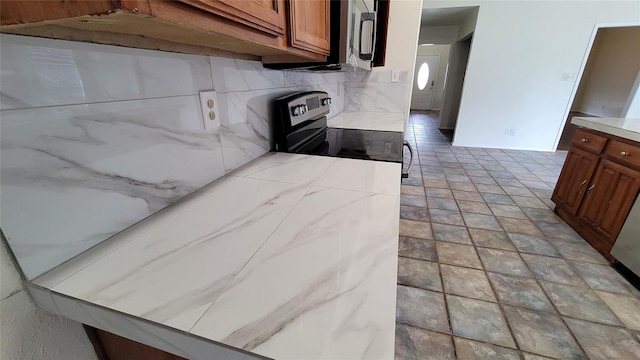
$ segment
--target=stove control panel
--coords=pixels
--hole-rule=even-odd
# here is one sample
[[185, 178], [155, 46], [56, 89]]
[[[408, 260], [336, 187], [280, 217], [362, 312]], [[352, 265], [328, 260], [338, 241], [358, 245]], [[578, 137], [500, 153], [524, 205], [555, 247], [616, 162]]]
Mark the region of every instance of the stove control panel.
[[292, 116], [300, 116], [306, 114], [308, 111], [308, 106], [303, 104], [304, 105], [296, 105], [291, 107], [291, 110]]
[[329, 113], [330, 109], [331, 99], [326, 92], [318, 91], [313, 91], [309, 92], [305, 92], [279, 99], [281, 101], [286, 102], [288, 111], [286, 115], [288, 115], [288, 119], [282, 119], [290, 122], [290, 126], [295, 126], [309, 120], [317, 119]]

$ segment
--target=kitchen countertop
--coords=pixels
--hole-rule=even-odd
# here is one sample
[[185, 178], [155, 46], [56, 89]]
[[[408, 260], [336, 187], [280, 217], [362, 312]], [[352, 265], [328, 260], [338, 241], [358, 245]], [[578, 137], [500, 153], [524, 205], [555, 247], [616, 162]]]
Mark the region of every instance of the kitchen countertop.
[[[145, 220], [33, 281], [38, 293], [47, 292], [54, 302], [35, 299], [50, 310], [81, 321], [83, 315], [63, 310], [65, 301], [72, 299], [112, 312], [114, 318], [125, 315], [186, 335], [277, 359], [341, 358], [346, 359], [393, 359], [394, 351], [398, 225], [401, 164], [282, 153], [269, 153], [209, 185], [187, 199]], [[194, 359], [208, 357], [181, 349], [173, 353]], [[149, 344], [164, 345], [169, 335], [158, 340], [159, 334]], [[116, 322], [102, 315], [102, 323]]]
[[621, 137], [627, 139], [640, 142], [640, 119], [603, 118], [587, 117], [572, 117], [571, 123], [579, 126], [603, 132]]
[[343, 112], [328, 120], [328, 126], [335, 128], [387, 131], [404, 132], [407, 119], [407, 115], [405, 113], [383, 112]]

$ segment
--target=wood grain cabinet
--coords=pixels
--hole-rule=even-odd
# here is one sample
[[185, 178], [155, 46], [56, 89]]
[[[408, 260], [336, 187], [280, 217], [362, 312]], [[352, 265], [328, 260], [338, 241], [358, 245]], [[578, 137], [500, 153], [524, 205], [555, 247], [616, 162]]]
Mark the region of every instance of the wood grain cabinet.
[[84, 324], [85, 331], [96, 353], [98, 360], [187, 360], [187, 359], [143, 344]]
[[552, 197], [556, 205], [555, 212], [577, 231], [610, 261], [614, 259], [610, 252], [640, 190], [640, 144], [611, 135], [589, 130], [581, 129], [576, 132]]
[[557, 184], [552, 196], [552, 200], [558, 205], [564, 207], [567, 212], [572, 215], [576, 215], [582, 201], [585, 191], [588, 187], [599, 160], [599, 156], [584, 151], [579, 149], [572, 149], [567, 155], [564, 166], [559, 177]]
[[328, 55], [330, 43], [330, 2], [322, 0], [299, 0], [289, 2], [289, 17], [291, 32], [291, 45], [297, 48]]
[[634, 170], [608, 160], [603, 160], [591, 182], [577, 218], [598, 233], [599, 237], [607, 243], [600, 246], [611, 249], [616, 239], [640, 189], [640, 172]]
[[100, 0], [84, 1], [78, 0], [56, 1], [39, 0], [27, 1], [1, 0], [0, 5], [0, 32], [61, 39], [92, 42], [159, 50], [252, 59], [272, 63], [281, 59], [287, 62], [308, 61], [325, 61], [329, 52], [330, 0], [141, 0]]

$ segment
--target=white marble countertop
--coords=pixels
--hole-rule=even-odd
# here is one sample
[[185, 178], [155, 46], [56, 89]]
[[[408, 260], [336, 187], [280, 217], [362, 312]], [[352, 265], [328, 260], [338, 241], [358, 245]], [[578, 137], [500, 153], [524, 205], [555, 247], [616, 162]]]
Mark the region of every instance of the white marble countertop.
[[148, 219], [33, 281], [38, 286], [74, 299], [128, 315], [212, 341], [275, 359], [393, 359], [394, 353], [395, 314], [400, 181], [401, 164], [281, 153], [263, 156], [206, 187], [186, 200]]
[[328, 120], [328, 127], [341, 128], [369, 130], [404, 132], [407, 119], [407, 115], [404, 113], [386, 112], [343, 112]]
[[589, 117], [573, 117], [570, 123], [583, 127], [614, 135], [627, 139], [640, 142], [640, 119], [603, 118]]

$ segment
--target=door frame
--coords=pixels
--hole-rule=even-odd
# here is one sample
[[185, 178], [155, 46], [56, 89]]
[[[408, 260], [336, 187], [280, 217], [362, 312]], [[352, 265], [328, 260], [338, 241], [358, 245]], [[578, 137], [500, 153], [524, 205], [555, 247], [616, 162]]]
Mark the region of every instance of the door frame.
[[553, 147], [553, 150], [556, 151], [560, 141], [570, 111], [576, 96], [578, 88], [583, 76], [586, 65], [594, 43], [597, 32], [601, 28], [608, 28], [623, 27], [640, 26], [640, 21], [630, 21], [626, 22], [617, 22], [613, 23], [609, 22], [603, 23], [595, 23], [589, 41], [574, 83], [570, 97], [565, 109], [562, 122], [559, 127]]

